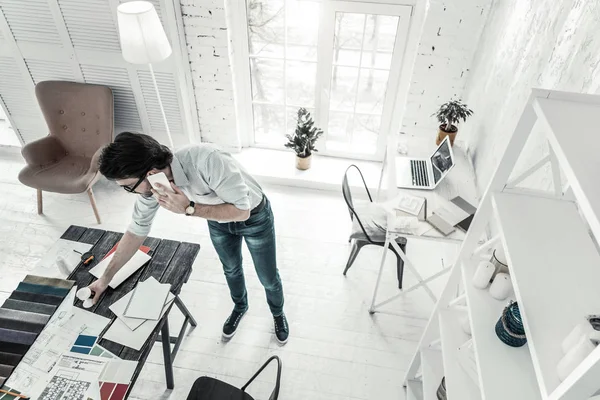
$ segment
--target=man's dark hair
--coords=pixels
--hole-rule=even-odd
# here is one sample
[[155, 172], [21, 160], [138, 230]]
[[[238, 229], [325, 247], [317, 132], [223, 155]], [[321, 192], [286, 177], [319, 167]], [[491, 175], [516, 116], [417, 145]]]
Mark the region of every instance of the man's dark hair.
[[104, 148], [100, 156], [99, 169], [101, 174], [110, 180], [136, 178], [140, 178], [149, 171], [154, 168], [159, 169], [163, 169], [171, 164], [173, 157], [172, 153], [168, 147], [161, 144], [149, 135], [129, 132], [123, 132], [115, 138], [115, 141]]

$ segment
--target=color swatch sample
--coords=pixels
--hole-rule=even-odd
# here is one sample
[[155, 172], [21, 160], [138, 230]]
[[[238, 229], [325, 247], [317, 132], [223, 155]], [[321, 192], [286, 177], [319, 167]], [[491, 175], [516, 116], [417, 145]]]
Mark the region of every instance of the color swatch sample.
[[[46, 325], [57, 307], [63, 300], [75, 283], [72, 281], [27, 275], [5, 302], [0, 309], [0, 387], [4, 390], [8, 390], [4, 384], [20, 361]], [[9, 399], [19, 397], [0, 392], [0, 400]]]
[[101, 387], [100, 385], [101, 400], [123, 400], [130, 386], [126, 384], [118, 384], [107, 382], [100, 382]]
[[96, 356], [113, 359], [118, 357], [98, 344], [97, 345], [98, 336], [80, 335], [70, 350], [72, 352], [89, 355]]

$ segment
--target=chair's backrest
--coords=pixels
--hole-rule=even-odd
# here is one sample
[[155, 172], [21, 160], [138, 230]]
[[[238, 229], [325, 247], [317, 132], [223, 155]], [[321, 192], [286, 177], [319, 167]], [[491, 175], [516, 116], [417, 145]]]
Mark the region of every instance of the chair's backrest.
[[114, 108], [112, 90], [105, 86], [63, 81], [44, 81], [37, 84], [35, 90], [37, 99], [49, 129], [51, 135], [57, 137], [67, 152], [71, 155], [81, 156], [90, 158], [103, 146], [113, 141], [114, 132]]
[[366, 230], [357, 213], [356, 213], [352, 197], [352, 193], [349, 182], [348, 176], [351, 169], [355, 169], [358, 173], [362, 181], [366, 193], [370, 202], [373, 201], [369, 190], [363, 175], [359, 168], [356, 165], [352, 164], [347, 169], [345, 172], [342, 184], [342, 193], [347, 206], [349, 211], [351, 220], [355, 218], [368, 240], [371, 241], [371, 239]]

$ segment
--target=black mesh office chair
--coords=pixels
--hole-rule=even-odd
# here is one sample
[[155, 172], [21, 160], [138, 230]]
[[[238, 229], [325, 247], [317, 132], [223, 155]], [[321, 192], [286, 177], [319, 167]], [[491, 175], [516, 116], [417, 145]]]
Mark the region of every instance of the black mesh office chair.
[[[345, 275], [352, 265], [361, 249], [365, 246], [370, 245], [375, 245], [383, 247], [385, 244], [385, 232], [369, 234], [354, 207], [351, 190], [348, 180], [348, 174], [351, 169], [356, 169], [361, 179], [370, 202], [373, 202], [371, 195], [366, 183], [363, 175], [359, 168], [355, 165], [351, 165], [347, 169], [344, 175], [342, 186], [342, 192], [350, 214], [350, 217], [353, 222], [353, 231], [350, 237], [352, 244], [351, 252], [347, 264], [343, 273]], [[402, 289], [404, 262], [400, 256], [390, 244], [389, 249], [394, 252], [397, 258], [397, 276], [399, 288]], [[402, 250], [406, 252], [406, 238], [399, 237], [396, 241]]]
[[276, 361], [277, 365], [277, 373], [275, 387], [268, 400], [278, 400], [280, 387], [280, 382], [282, 366], [281, 360], [276, 356], [271, 356], [241, 389], [235, 387], [217, 379], [204, 376], [195, 381], [186, 400], [255, 400], [245, 390], [254, 380], [272, 361]]

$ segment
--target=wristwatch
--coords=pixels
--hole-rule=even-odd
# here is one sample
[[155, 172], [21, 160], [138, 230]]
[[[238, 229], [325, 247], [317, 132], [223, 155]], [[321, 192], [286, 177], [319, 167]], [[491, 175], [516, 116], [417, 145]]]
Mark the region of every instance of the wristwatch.
[[185, 215], [188, 216], [190, 216], [194, 214], [195, 210], [195, 203], [192, 201], [190, 201], [190, 203], [188, 207], [186, 207], [185, 211]]

